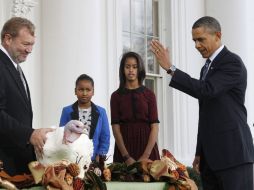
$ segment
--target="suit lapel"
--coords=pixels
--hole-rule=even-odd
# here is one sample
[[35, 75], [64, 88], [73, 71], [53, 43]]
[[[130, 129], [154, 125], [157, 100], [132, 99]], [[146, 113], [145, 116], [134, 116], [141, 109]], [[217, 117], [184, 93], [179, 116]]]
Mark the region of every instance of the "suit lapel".
[[79, 120], [79, 116], [78, 105], [78, 101], [76, 101], [72, 106], [73, 112], [71, 112], [71, 119], [74, 120]]
[[[15, 82], [27, 106], [31, 109], [30, 92], [28, 91], [29, 96], [27, 98], [26, 94], [25, 89], [18, 72], [12, 63], [12, 62], [6, 54], [0, 50], [0, 55], [3, 59], [2, 60], [10, 74], [10, 75], [13, 79]], [[28, 86], [26, 79], [25, 79], [27, 87], [28, 90]]]
[[221, 59], [225, 54], [229, 52], [227, 48], [226, 49], [226, 45], [221, 51], [215, 58], [212, 63], [209, 70], [212, 70], [218, 67], [219, 65], [219, 63]]
[[[226, 45], [221, 51], [215, 58], [212, 62], [210, 67], [206, 76], [206, 78], [209, 78], [209, 74], [210, 76], [215, 70], [216, 72], [217, 67], [219, 67], [221, 58], [227, 53], [230, 51], [226, 48]], [[200, 80], [201, 80], [204, 67], [205, 66], [203, 66], [200, 73]]]

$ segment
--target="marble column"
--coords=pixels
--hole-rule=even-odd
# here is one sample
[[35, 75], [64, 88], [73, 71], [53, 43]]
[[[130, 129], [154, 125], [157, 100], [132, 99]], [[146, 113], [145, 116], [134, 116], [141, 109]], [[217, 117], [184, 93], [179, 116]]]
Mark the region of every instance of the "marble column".
[[[170, 78], [163, 69], [162, 72], [164, 74], [163, 95], [166, 98], [163, 101], [164, 108], [161, 119], [163, 120], [164, 126], [160, 126], [160, 130], [164, 130], [161, 134], [159, 142], [161, 147], [170, 150], [179, 161], [187, 165], [191, 165], [195, 152], [197, 131], [198, 115], [198, 104], [197, 100], [184, 93], [167, 86], [169, 85]], [[169, 49], [172, 62], [177, 68], [182, 70], [195, 78], [199, 78], [199, 72], [203, 61], [200, 56], [196, 51], [192, 41], [191, 30], [191, 26], [196, 19], [204, 14], [204, 0], [198, 0], [189, 1], [185, 0], [177, 0], [169, 1], [165, 0], [164, 2], [161, 24], [162, 22], [161, 40]]]

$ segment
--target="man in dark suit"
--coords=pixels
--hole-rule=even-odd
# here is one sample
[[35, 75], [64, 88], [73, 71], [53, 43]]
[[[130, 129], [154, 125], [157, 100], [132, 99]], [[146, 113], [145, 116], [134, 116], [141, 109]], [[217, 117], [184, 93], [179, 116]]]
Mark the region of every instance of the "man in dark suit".
[[46, 133], [52, 130], [48, 128], [38, 129], [32, 129], [32, 117], [33, 117], [30, 94], [28, 85], [24, 75], [19, 65], [20, 63], [25, 61], [28, 55], [31, 53], [35, 40], [34, 32], [35, 28], [33, 24], [28, 19], [17, 17], [13, 17], [5, 23], [1, 32], [0, 59], [0, 158], [3, 162], [4, 171], [8, 174], [12, 176], [19, 174], [30, 173], [27, 164], [31, 161], [36, 160], [34, 150], [38, 156], [41, 156], [43, 147], [46, 139]]
[[168, 74], [172, 75], [170, 86], [190, 95], [199, 100], [199, 121], [196, 154], [193, 164], [194, 168], [201, 172], [203, 184], [205, 190], [253, 190], [253, 166], [254, 156], [253, 141], [249, 127], [247, 123], [247, 112], [244, 105], [247, 82], [247, 71], [240, 57], [227, 49], [221, 42], [221, 28], [219, 23], [215, 18], [206, 16], [197, 20], [192, 27], [192, 35], [195, 46], [203, 58], [207, 58], [206, 64], [201, 71], [201, 75], [199, 80], [192, 78], [187, 74], [173, 66], [169, 58], [168, 49], [165, 49], [159, 42], [155, 40], [151, 42], [151, 49], [155, 55], [161, 67], [166, 70]]

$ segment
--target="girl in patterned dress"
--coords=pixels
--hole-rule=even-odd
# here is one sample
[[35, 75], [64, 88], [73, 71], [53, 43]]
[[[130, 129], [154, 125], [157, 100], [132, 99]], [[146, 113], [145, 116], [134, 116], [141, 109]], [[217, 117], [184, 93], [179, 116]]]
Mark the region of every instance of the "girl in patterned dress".
[[116, 162], [125, 162], [128, 166], [136, 161], [148, 160], [146, 161], [160, 159], [157, 143], [156, 142], [158, 134], [158, 122], [159, 124], [155, 94], [150, 90], [144, 86], [142, 84], [146, 74], [144, 64], [142, 58], [136, 52], [127, 52], [122, 57], [119, 70], [120, 84], [118, 89], [112, 93], [110, 102], [111, 106], [111, 120], [112, 128], [115, 139], [115, 145], [113, 161]]

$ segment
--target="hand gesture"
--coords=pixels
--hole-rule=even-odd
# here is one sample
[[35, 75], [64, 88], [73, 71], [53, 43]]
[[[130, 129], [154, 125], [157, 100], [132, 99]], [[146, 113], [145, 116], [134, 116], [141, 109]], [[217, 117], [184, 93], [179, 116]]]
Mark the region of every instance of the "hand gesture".
[[170, 61], [168, 48], [164, 48], [164, 46], [157, 40], [152, 40], [151, 45], [151, 50], [154, 54], [158, 61], [161, 67], [167, 71], [172, 65], [172, 63]]

